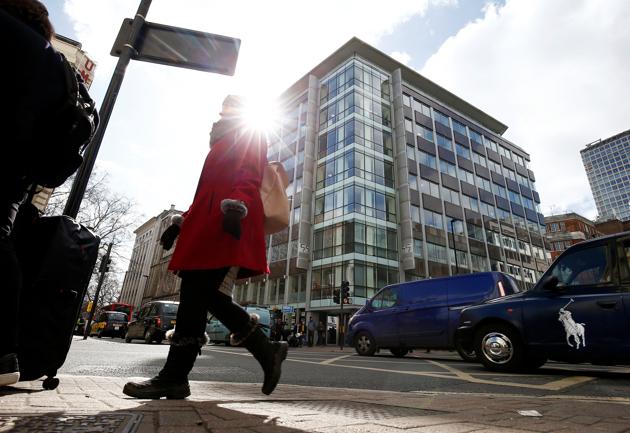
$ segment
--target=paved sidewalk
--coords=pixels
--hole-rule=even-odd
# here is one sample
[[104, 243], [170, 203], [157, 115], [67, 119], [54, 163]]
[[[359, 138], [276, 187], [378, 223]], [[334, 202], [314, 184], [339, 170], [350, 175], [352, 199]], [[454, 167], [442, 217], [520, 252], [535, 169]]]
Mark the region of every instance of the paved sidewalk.
[[[600, 399], [549, 397], [530, 398], [510, 396], [455, 394], [407, 393], [279, 385], [273, 395], [268, 397], [260, 393], [260, 384], [244, 384], [209, 382], [191, 382], [193, 396], [186, 400], [137, 400], [128, 398], [120, 392], [127, 379], [104, 377], [70, 376], [60, 375], [61, 385], [54, 391], [43, 391], [39, 381], [20, 383], [13, 387], [0, 388], [0, 432], [27, 433], [49, 432], [150, 433], [287, 432], [425, 432], [429, 433], [502, 432], [630, 432], [630, 405], [627, 400], [617, 402]], [[543, 417], [522, 416], [518, 410], [537, 410]]]

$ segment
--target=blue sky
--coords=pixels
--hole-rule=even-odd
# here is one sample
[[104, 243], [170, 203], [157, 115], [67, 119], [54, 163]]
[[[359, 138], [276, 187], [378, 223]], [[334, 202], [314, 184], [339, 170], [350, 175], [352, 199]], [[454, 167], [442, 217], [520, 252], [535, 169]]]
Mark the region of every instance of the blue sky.
[[[509, 126], [504, 136], [530, 153], [544, 212], [576, 211], [591, 219], [597, 215], [578, 151], [588, 143], [630, 129], [630, 90], [626, 76], [630, 67], [630, 30], [625, 17], [630, 16], [630, 2], [623, 0], [511, 0], [489, 3], [477, 0], [391, 0], [384, 2], [365, 0], [321, 0], [304, 8], [294, 1], [280, 0], [272, 2], [241, 0], [220, 3], [207, 0], [153, 0], [147, 20], [241, 38], [242, 43], [236, 75], [228, 77], [132, 61], [129, 67], [97, 161], [98, 166], [109, 173], [112, 187], [138, 202], [138, 211], [149, 218], [174, 203], [179, 210], [188, 208], [207, 147], [209, 129], [218, 116], [222, 99], [230, 92], [267, 97], [276, 96], [354, 35], [391, 55]], [[101, 101], [117, 60], [108, 55], [122, 19], [134, 16], [139, 0], [43, 0], [59, 33], [79, 41], [98, 65], [92, 91], [97, 103]]]

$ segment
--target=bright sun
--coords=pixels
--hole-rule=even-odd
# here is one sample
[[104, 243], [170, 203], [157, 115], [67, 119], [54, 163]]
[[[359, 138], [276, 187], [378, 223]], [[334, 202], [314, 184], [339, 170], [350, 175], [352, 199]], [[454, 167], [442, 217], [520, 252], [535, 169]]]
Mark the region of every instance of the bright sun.
[[268, 134], [278, 129], [280, 122], [280, 115], [275, 98], [255, 97], [247, 98], [242, 113], [244, 122], [248, 127]]

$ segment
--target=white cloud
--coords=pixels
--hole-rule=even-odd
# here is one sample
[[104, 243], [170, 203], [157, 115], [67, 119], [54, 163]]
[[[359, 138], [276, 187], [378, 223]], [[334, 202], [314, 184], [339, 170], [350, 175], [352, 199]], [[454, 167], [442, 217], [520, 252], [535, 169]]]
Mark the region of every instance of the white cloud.
[[[250, 94], [255, 91], [277, 96], [354, 35], [372, 44], [377, 44], [380, 38], [414, 16], [424, 14], [429, 4], [453, 5], [452, 1], [432, 0], [391, 0], [386, 7], [376, 1], [321, 1], [306, 8], [300, 3], [287, 0], [268, 2], [249, 0], [218, 2], [203, 0], [170, 1], [154, 0], [146, 17], [148, 21], [241, 38], [242, 42], [235, 77], [229, 77], [132, 61], [129, 66], [99, 154], [98, 165], [112, 168], [111, 185], [138, 202], [139, 211], [147, 215], [154, 215], [174, 202], [179, 209], [186, 209], [191, 200], [206, 152], [210, 127], [217, 118], [223, 98], [229, 93]], [[65, 0], [64, 10], [74, 24], [76, 37], [98, 65], [92, 91], [98, 103], [102, 100], [117, 59], [108, 55], [123, 18], [134, 16], [140, 0]]]
[[411, 60], [411, 56], [410, 54], [406, 52], [395, 51], [391, 53], [390, 52], [390, 56], [396, 60], [403, 64], [408, 65], [410, 60]]
[[630, 128], [630, 87], [627, 80], [630, 67], [630, 27], [626, 19], [630, 14], [630, 2], [623, 0], [595, 1], [556, 0], [552, 2], [541, 0], [508, 0], [504, 6], [487, 5], [483, 17], [469, 24], [445, 42], [425, 64], [422, 74], [435, 81], [508, 125], [505, 137], [530, 153], [544, 212], [554, 205], [556, 209], [577, 211], [592, 219], [596, 212], [579, 151], [589, 142], [612, 135]]

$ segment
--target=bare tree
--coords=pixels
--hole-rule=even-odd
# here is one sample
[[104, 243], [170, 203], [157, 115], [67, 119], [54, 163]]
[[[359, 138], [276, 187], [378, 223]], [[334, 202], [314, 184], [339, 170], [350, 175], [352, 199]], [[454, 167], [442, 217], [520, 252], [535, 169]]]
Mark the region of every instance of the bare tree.
[[[139, 217], [134, 211], [134, 202], [126, 196], [113, 192], [110, 188], [108, 181], [108, 174], [94, 170], [91, 176], [76, 221], [91, 229], [101, 240], [99, 256], [88, 291], [88, 299], [92, 301], [98, 279], [98, 264], [105, 253], [108, 243], [113, 243], [110, 268], [101, 288], [98, 304], [100, 306], [117, 301], [120, 292], [122, 281], [115, 275], [122, 275], [122, 270], [119, 270], [118, 264], [126, 260], [122, 251], [131, 238], [133, 228], [138, 226]], [[45, 213], [47, 215], [61, 215], [68, 197], [74, 178], [74, 175], [62, 186], [54, 190], [49, 200]]]

